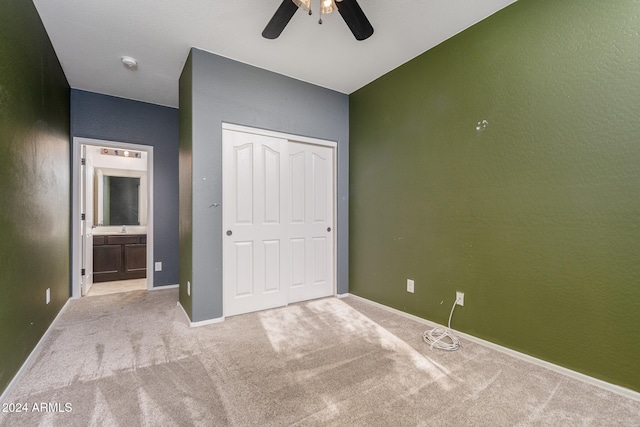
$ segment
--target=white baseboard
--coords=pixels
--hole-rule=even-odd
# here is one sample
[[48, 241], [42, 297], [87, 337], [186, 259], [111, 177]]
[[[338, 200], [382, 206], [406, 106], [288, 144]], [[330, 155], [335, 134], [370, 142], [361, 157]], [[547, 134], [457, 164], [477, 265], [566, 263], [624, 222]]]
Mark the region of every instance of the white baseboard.
[[179, 307], [186, 317], [190, 327], [196, 327], [203, 326], [211, 324], [219, 323], [225, 320], [225, 317], [221, 317], [212, 319], [204, 320], [205, 321], [192, 322], [183, 306], [181, 305], [179, 301], [178, 300], [177, 305]]
[[8, 396], [11, 390], [30, 365], [33, 360], [35, 360], [44, 342], [48, 337], [52, 329], [60, 317], [66, 310], [72, 298], [69, 298], [65, 303], [31, 352], [18, 371], [0, 396], [0, 403], [4, 402], [6, 397]]
[[161, 285], [152, 287], [147, 290], [150, 290], [152, 291], [159, 290], [174, 289], [179, 287], [178, 283], [173, 285]]
[[[572, 378], [637, 401], [640, 401], [640, 393], [630, 389], [610, 383], [552, 363], [514, 350], [456, 330], [451, 329], [456, 335], [467, 340], [484, 346], [508, 355], [551, 370]], [[402, 316], [424, 324], [430, 327], [445, 327], [445, 326], [370, 300], [353, 294], [341, 294], [338, 298], [344, 298], [348, 296], [384, 309]]]

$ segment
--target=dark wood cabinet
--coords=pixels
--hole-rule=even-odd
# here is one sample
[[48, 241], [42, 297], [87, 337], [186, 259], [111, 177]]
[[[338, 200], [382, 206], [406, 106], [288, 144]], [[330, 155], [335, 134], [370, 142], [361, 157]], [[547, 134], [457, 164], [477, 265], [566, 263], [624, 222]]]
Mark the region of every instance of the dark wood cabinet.
[[93, 282], [100, 282], [144, 278], [146, 277], [146, 235], [101, 235], [99, 236], [93, 236]]

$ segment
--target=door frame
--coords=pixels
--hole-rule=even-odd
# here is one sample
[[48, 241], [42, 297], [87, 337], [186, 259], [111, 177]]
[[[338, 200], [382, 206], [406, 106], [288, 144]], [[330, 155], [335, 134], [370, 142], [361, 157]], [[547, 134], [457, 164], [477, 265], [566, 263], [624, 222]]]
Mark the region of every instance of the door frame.
[[[285, 139], [289, 141], [298, 143], [323, 146], [331, 148], [333, 165], [332, 170], [332, 178], [333, 186], [332, 190], [333, 200], [333, 225], [335, 232], [333, 235], [333, 269], [332, 273], [333, 279], [333, 286], [332, 295], [336, 297], [338, 284], [337, 281], [337, 259], [338, 229], [339, 231], [337, 210], [338, 206], [338, 198], [337, 194], [338, 186], [337, 178], [338, 158], [337, 142], [333, 141], [281, 132], [235, 124], [222, 122], [221, 133], [221, 140], [224, 145], [223, 131], [227, 130], [278, 138]], [[223, 280], [222, 286], [223, 296], [223, 318], [225, 314], [225, 301], [224, 294], [226, 285]], [[221, 226], [221, 236], [224, 236], [225, 229], [224, 228], [225, 221], [223, 208], [223, 216]], [[224, 250], [223, 249], [222, 268], [225, 268]], [[223, 191], [222, 200], [226, 199]], [[221, 179], [224, 180], [224, 174]]]
[[72, 176], [71, 237], [71, 298], [76, 299], [81, 298], [81, 277], [82, 259], [81, 230], [80, 217], [81, 213], [80, 174], [81, 150], [82, 145], [111, 148], [118, 148], [147, 152], [147, 272], [147, 290], [153, 289], [154, 268], [153, 247], [153, 210], [153, 146], [79, 137], [73, 137], [72, 144]]

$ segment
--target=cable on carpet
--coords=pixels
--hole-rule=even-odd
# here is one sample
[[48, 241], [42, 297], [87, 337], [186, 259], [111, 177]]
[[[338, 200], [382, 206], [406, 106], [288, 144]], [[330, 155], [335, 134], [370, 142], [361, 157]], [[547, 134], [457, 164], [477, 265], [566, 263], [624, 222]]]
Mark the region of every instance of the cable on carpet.
[[461, 345], [459, 339], [451, 332], [451, 320], [455, 307], [458, 302], [457, 298], [451, 310], [448, 321], [448, 327], [446, 328], [438, 327], [425, 331], [423, 335], [423, 338], [426, 343], [430, 345], [430, 349], [435, 348], [448, 351], [456, 351]]

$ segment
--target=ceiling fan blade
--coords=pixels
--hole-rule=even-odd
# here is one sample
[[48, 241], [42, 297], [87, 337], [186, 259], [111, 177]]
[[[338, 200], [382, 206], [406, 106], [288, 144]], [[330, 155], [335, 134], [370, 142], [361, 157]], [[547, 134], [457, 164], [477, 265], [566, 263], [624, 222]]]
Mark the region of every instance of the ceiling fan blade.
[[340, 14], [357, 40], [361, 41], [366, 39], [372, 35], [374, 31], [372, 26], [359, 5], [356, 0], [344, 0], [340, 1], [336, 1], [336, 5]]
[[280, 35], [292, 17], [298, 9], [298, 6], [291, 0], [283, 0], [283, 1], [263, 31], [262, 36], [268, 39], [275, 39]]

